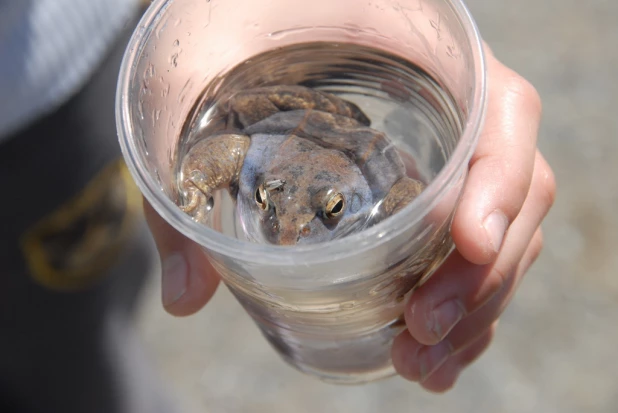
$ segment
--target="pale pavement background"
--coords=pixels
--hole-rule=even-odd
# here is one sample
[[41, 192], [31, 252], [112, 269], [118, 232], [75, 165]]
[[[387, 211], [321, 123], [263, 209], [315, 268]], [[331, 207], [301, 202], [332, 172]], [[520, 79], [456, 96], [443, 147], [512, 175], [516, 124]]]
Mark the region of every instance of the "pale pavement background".
[[546, 247], [505, 314], [491, 350], [461, 376], [459, 384], [447, 395], [431, 395], [398, 377], [362, 387], [338, 387], [325, 384], [300, 374], [282, 362], [224, 287], [211, 302], [200, 314], [184, 319], [175, 319], [162, 312], [156, 281], [146, 295], [139, 320], [141, 334], [154, 361], [171, 388], [189, 411], [222, 413], [245, 412], [363, 412], [393, 411], [435, 413], [511, 413], [576, 413], [618, 412], [618, 254], [614, 253], [618, 244], [618, 195], [616, 151], [618, 143], [618, 3], [614, 0], [469, 0], [469, 4], [483, 35], [499, 58], [530, 80], [539, 90], [545, 107], [539, 145], [556, 173], [559, 188], [557, 201], [544, 226]]

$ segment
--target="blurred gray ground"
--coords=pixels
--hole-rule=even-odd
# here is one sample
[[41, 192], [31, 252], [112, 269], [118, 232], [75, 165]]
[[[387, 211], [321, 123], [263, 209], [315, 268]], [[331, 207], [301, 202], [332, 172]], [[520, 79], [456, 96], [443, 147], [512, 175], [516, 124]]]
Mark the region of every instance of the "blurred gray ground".
[[140, 319], [140, 331], [163, 377], [189, 412], [376, 412], [380, 411], [486, 413], [514, 412], [569, 413], [618, 412], [618, 254], [614, 253], [618, 244], [618, 183], [618, 163], [615, 159], [618, 143], [618, 0], [469, 0], [469, 5], [483, 34], [499, 58], [530, 80], [539, 90], [545, 106], [539, 146], [556, 172], [559, 190], [557, 202], [545, 224], [545, 248], [503, 318], [492, 348], [461, 376], [459, 384], [448, 394], [440, 396], [428, 394], [398, 377], [362, 387], [335, 387], [303, 376], [281, 362], [224, 287], [204, 311], [188, 319], [174, 319], [161, 311], [158, 284], [148, 292]]

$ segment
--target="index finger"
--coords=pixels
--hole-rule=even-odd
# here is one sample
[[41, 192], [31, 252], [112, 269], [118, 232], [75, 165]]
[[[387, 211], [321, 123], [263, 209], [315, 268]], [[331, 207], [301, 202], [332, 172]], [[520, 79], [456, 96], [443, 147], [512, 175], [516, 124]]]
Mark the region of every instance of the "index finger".
[[468, 179], [452, 224], [452, 236], [459, 252], [469, 261], [475, 264], [482, 265], [493, 261], [500, 249], [505, 233], [520, 211], [529, 190], [533, 173], [538, 131], [541, 114], [541, 103], [539, 95], [533, 86], [516, 73], [502, 64], [488, 50], [488, 108], [485, 125], [478, 143], [476, 150], [471, 159]]

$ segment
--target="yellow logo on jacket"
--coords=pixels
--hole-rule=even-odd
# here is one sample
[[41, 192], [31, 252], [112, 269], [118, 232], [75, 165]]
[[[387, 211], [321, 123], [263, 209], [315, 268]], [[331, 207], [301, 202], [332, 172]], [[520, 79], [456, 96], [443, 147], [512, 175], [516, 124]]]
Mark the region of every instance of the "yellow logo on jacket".
[[87, 288], [97, 282], [115, 262], [127, 240], [135, 222], [141, 213], [141, 195], [134, 183], [122, 158], [111, 163], [92, 179], [84, 189], [76, 196], [45, 217], [24, 234], [21, 244], [24, 255], [31, 274], [38, 283], [54, 290], [69, 291]]

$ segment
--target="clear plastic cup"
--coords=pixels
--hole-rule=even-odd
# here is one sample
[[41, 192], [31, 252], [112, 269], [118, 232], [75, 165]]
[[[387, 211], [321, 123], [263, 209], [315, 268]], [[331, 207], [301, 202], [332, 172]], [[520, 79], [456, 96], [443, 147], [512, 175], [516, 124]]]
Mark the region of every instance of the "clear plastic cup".
[[[402, 316], [404, 302], [439, 266], [454, 247], [449, 235], [451, 220], [467, 175], [468, 163], [477, 141], [485, 113], [485, 66], [480, 35], [462, 0], [362, 0], [156, 0], [145, 13], [127, 48], [120, 74], [117, 96], [117, 120], [120, 143], [129, 168], [143, 194], [161, 216], [184, 235], [200, 244], [226, 284], [282, 358], [298, 369], [326, 381], [350, 384], [372, 381], [394, 374], [390, 356], [392, 339], [403, 330]], [[396, 215], [360, 233], [323, 244], [287, 247], [244, 242], [195, 222], [174, 204], [173, 164], [176, 147], [186, 119], [205, 88], [219, 76], [250, 57], [271, 49], [309, 41], [347, 42], [375, 47], [399, 56], [422, 67], [450, 92], [462, 120], [457, 140], [440, 146], [443, 163], [422, 194]], [[419, 157], [415, 161], [421, 165], [433, 161]]]

